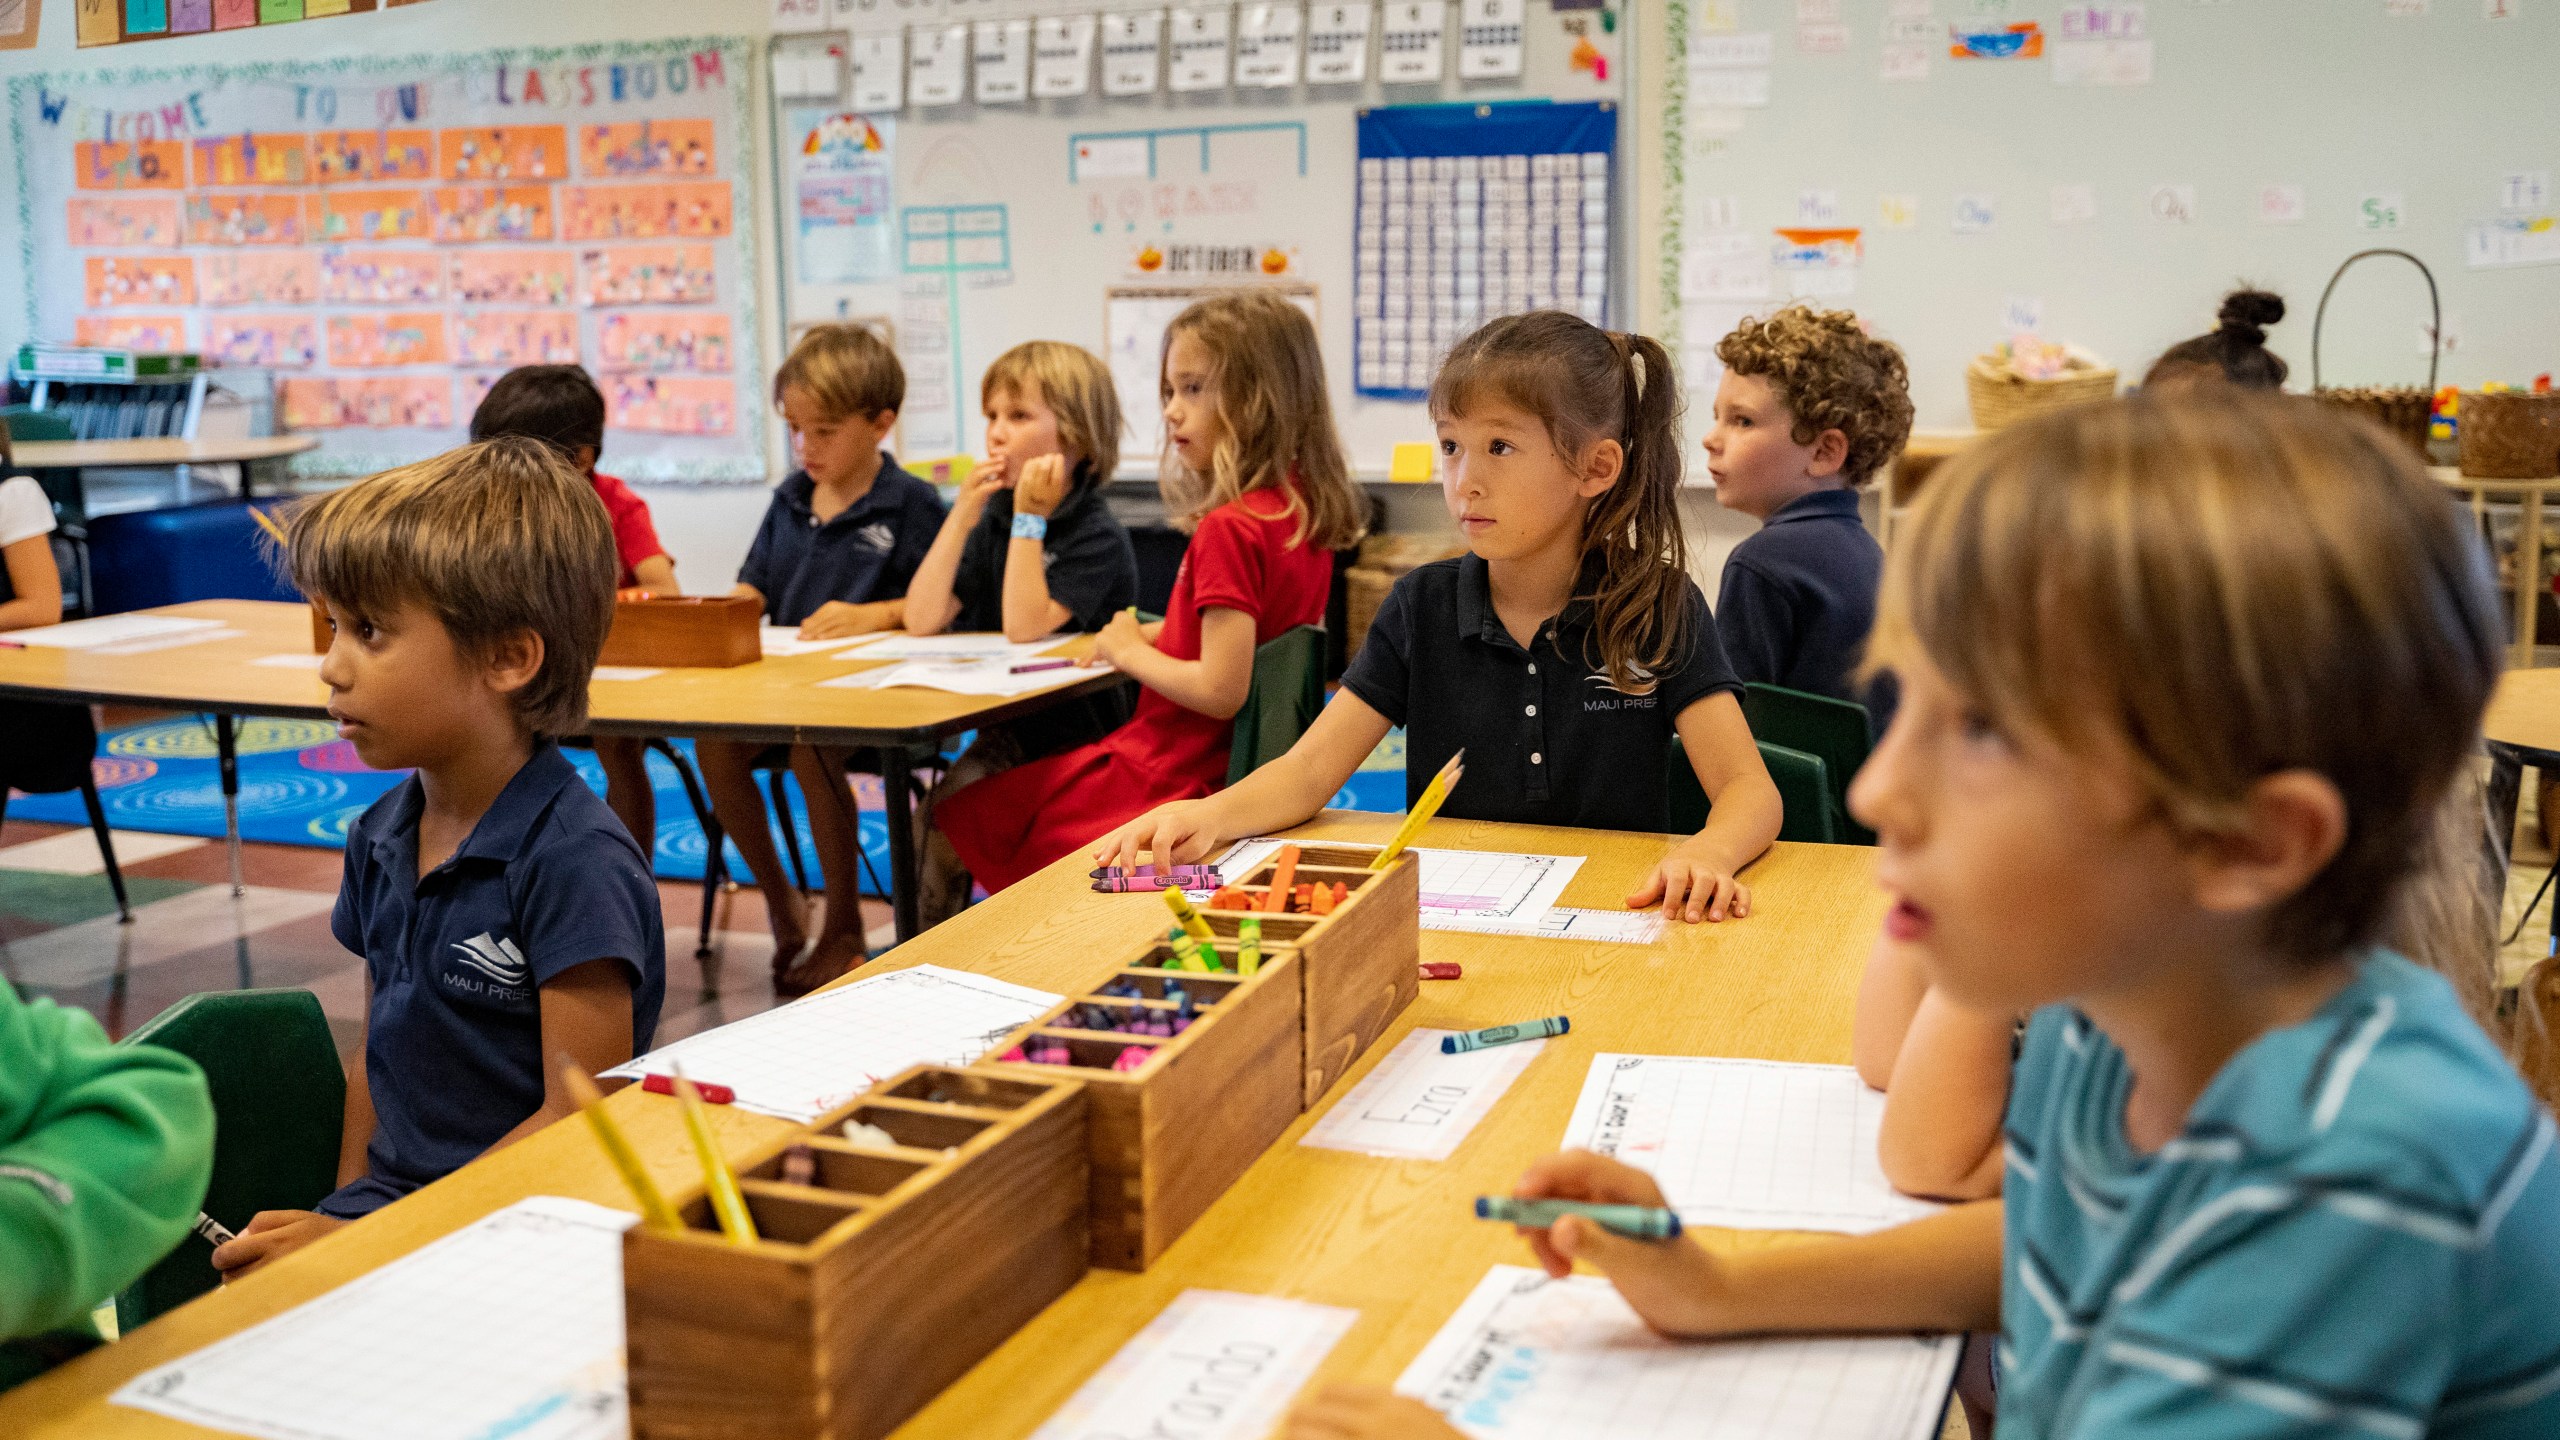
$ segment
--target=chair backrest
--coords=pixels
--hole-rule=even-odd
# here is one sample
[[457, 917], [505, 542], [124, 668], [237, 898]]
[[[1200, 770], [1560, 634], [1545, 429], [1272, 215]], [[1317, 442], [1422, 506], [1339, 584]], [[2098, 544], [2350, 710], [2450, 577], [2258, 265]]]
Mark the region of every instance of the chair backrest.
[[[214, 1168], [203, 1210], [235, 1232], [263, 1209], [309, 1209], [335, 1189], [346, 1087], [332, 1032], [317, 996], [304, 989], [266, 989], [194, 994], [129, 1035], [126, 1042], [151, 1044], [189, 1056], [206, 1074], [216, 1117]], [[192, 1234], [117, 1298], [119, 1327], [126, 1332], [218, 1285], [208, 1242]]]
[[1292, 628], [1256, 649], [1252, 685], [1245, 707], [1235, 715], [1228, 784], [1233, 785], [1260, 766], [1285, 753], [1309, 727], [1323, 707], [1327, 633], [1322, 627], [1307, 625]]
[[1874, 844], [1875, 835], [1855, 822], [1847, 811], [1847, 789], [1873, 748], [1870, 717], [1865, 705], [1762, 683], [1746, 684], [1741, 704], [1755, 739], [1819, 757], [1825, 762], [1831, 790], [1834, 823], [1845, 843]]
[[[1757, 747], [1781, 798], [1784, 811], [1779, 841], [1841, 844], [1841, 835], [1833, 812], [1828, 767], [1821, 757], [1761, 740]], [[1672, 833], [1693, 833], [1704, 828], [1711, 806], [1676, 735], [1671, 741], [1667, 772], [1669, 828]]]

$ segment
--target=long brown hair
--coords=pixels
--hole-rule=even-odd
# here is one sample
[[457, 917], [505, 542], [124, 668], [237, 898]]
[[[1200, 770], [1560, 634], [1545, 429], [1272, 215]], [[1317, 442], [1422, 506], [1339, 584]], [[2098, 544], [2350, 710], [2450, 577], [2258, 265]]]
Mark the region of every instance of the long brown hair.
[[1331, 411], [1317, 335], [1307, 314], [1281, 295], [1265, 288], [1240, 288], [1190, 304], [1167, 328], [1160, 362], [1160, 398], [1170, 401], [1169, 355], [1175, 337], [1188, 334], [1210, 356], [1222, 434], [1204, 474], [1183, 463], [1168, 439], [1159, 468], [1159, 488], [1170, 514], [1184, 527], [1250, 491], [1271, 489], [1290, 497], [1287, 482], [1294, 470], [1299, 487], [1289, 503], [1300, 519], [1291, 543], [1338, 551], [1356, 544], [1366, 529], [1364, 498], [1353, 483]]
[[1549, 310], [1495, 319], [1457, 343], [1439, 370], [1428, 400], [1433, 417], [1457, 416], [1486, 399], [1498, 399], [1540, 419], [1557, 450], [1573, 464], [1603, 440], [1617, 440], [1625, 454], [1618, 480], [1583, 515], [1579, 597], [1592, 601], [1599, 663], [1615, 688], [1632, 695], [1650, 692], [1654, 676], [1672, 667], [1690, 643], [1686, 544], [1676, 501], [1682, 475], [1679, 384], [1665, 349], [1647, 336], [1606, 332], [1573, 314]]

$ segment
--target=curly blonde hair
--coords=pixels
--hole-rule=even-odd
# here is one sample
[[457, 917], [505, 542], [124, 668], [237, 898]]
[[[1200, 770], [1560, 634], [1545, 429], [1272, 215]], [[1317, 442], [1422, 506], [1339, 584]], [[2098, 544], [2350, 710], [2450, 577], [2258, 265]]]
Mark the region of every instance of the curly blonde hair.
[[1909, 437], [1914, 415], [1905, 360], [1897, 346], [1866, 334], [1853, 313], [1792, 306], [1763, 318], [1746, 320], [1717, 344], [1716, 354], [1731, 373], [1765, 379], [1795, 419], [1791, 435], [1798, 445], [1811, 445], [1824, 431], [1838, 429], [1847, 438], [1848, 452], [1840, 474], [1851, 488], [1864, 487], [1899, 452]]

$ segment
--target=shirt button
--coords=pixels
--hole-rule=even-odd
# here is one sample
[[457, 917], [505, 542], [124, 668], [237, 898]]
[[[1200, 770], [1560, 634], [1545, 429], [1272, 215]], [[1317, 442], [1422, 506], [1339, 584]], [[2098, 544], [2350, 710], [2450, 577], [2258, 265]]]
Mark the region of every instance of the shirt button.
[[1525, 714], [1533, 718], [1537, 713], [1537, 707], [1533, 704], [1525, 707]]
[[1537, 752], [1533, 752], [1530, 758], [1533, 765], [1543, 764], [1543, 758], [1542, 753]]
[[1533, 675], [1539, 672], [1535, 661], [1528, 663], [1527, 672]]

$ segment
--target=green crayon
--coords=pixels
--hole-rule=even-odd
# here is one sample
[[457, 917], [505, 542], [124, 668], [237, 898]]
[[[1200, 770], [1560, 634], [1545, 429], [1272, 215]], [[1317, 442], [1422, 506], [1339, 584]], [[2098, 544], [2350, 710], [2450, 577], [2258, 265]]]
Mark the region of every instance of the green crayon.
[[1601, 1204], [1561, 1200], [1518, 1200], [1505, 1197], [1479, 1197], [1475, 1203], [1476, 1217], [1532, 1229], [1549, 1229], [1564, 1215], [1580, 1216], [1616, 1235], [1644, 1241], [1663, 1241], [1676, 1238], [1682, 1233], [1681, 1219], [1674, 1210], [1628, 1204]]
[[1439, 1044], [1443, 1054], [1458, 1054], [1499, 1045], [1547, 1038], [1567, 1033], [1571, 1027], [1569, 1017], [1557, 1016], [1533, 1021], [1492, 1027], [1444, 1036]]

